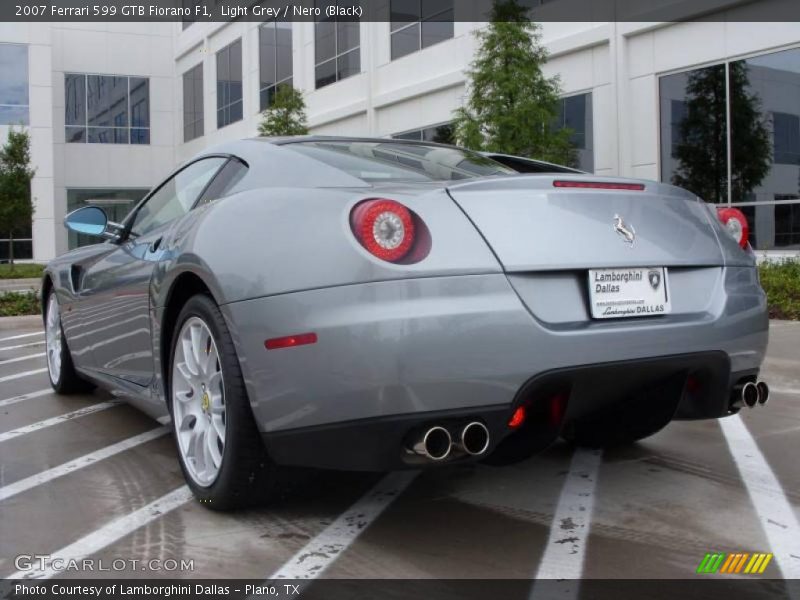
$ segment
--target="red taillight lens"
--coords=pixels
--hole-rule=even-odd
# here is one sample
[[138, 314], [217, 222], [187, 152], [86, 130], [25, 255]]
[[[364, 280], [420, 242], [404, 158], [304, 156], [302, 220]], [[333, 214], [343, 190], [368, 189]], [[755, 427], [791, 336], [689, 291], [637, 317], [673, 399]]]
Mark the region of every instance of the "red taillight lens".
[[582, 181], [560, 180], [555, 180], [552, 185], [557, 188], [568, 188], [591, 189], [639, 191], [645, 191], [645, 185], [636, 183], [609, 182], [593, 181]]
[[414, 244], [416, 233], [414, 219], [409, 209], [398, 202], [386, 199], [371, 199], [361, 203], [354, 208], [351, 217], [351, 226], [356, 237], [363, 247], [376, 257], [389, 262], [397, 262], [407, 256]]
[[747, 246], [749, 239], [749, 226], [746, 216], [739, 209], [730, 207], [718, 208], [718, 217], [726, 229], [743, 249]]
[[317, 342], [317, 336], [314, 332], [310, 333], [299, 334], [276, 338], [269, 339], [265, 341], [265, 346], [267, 350], [279, 349], [293, 347], [302, 345], [313, 344]]
[[518, 406], [515, 410], [508, 422], [508, 427], [511, 429], [516, 429], [522, 426], [526, 419], [526, 410], [525, 406]]

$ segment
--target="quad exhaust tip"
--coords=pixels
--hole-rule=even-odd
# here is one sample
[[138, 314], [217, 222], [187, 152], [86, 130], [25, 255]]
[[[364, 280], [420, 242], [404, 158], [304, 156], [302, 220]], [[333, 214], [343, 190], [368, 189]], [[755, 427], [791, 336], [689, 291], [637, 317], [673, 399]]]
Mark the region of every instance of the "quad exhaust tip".
[[[447, 428], [441, 425], [432, 426], [419, 433], [415, 442], [408, 450], [431, 461], [442, 461], [449, 457], [454, 450], [458, 452], [472, 456], [479, 456], [485, 454], [490, 445], [490, 434], [488, 429], [482, 422], [472, 421], [452, 433]], [[458, 439], [453, 439], [454, 434]]]
[[465, 425], [461, 432], [458, 447], [466, 453], [473, 456], [481, 455], [487, 451], [490, 441], [490, 435], [488, 430], [484, 424], [476, 420]]
[[767, 383], [763, 381], [753, 382], [747, 382], [735, 389], [731, 403], [731, 409], [747, 407], [751, 409], [758, 405], [766, 405], [769, 399], [770, 392]]
[[453, 445], [451, 436], [446, 428], [439, 426], [433, 426], [426, 430], [418, 442], [413, 445], [411, 450], [415, 453], [433, 461], [439, 461], [443, 460], [449, 456]]
[[766, 405], [769, 399], [769, 393], [770, 393], [768, 385], [763, 381], [759, 381], [756, 386], [758, 393], [758, 405]]
[[744, 384], [741, 390], [741, 400], [744, 406], [751, 408], [755, 407], [759, 401], [759, 391], [757, 385], [751, 381]]

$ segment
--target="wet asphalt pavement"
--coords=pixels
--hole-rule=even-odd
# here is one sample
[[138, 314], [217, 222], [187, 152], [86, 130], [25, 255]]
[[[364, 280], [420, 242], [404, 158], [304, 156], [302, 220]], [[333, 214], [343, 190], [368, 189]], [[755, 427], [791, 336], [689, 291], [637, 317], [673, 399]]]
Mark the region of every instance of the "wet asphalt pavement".
[[[281, 497], [268, 506], [235, 513], [215, 513], [186, 497], [172, 439], [158, 430], [159, 424], [100, 390], [85, 396], [60, 397], [49, 391], [41, 329], [32, 323], [0, 330], [0, 577], [26, 573], [17, 556], [39, 554], [117, 562], [114, 571], [58, 571], [58, 577], [147, 577], [255, 578], [321, 576], [328, 578], [524, 578], [528, 577], [682, 579], [705, 576], [694, 574], [706, 552], [775, 553], [762, 577], [800, 577], [800, 323], [772, 322], [768, 357], [761, 375], [773, 388], [769, 404], [722, 421], [675, 422], [652, 438], [623, 449], [594, 452], [559, 443], [540, 455], [512, 467], [466, 466], [395, 475], [318, 472], [305, 474]], [[167, 559], [186, 563], [174, 570]]]

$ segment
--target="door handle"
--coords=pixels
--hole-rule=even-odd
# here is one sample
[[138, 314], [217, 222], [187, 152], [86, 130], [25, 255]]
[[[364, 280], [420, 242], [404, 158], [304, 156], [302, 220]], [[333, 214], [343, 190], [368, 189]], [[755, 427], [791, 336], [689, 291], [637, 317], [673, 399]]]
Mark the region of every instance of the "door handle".
[[159, 238], [155, 240], [150, 244], [149, 248], [149, 252], [152, 253], [156, 252], [159, 248], [163, 239], [163, 237], [159, 237]]

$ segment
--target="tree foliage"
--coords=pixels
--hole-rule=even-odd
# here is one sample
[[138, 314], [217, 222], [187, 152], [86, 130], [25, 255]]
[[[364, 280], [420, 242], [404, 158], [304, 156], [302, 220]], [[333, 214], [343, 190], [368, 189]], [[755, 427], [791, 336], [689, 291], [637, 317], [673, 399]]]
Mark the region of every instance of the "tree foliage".
[[454, 122], [457, 142], [472, 149], [499, 152], [525, 156], [567, 165], [575, 165], [576, 153], [570, 142], [571, 129], [557, 129], [554, 125], [559, 112], [560, 81], [558, 77], [546, 77], [541, 70], [547, 59], [547, 53], [541, 42], [541, 27], [529, 20], [527, 10], [515, 0], [499, 0], [494, 4], [491, 22], [486, 29], [478, 31], [479, 48], [468, 72], [468, 96], [466, 105], [456, 111]]
[[11, 128], [6, 143], [0, 150], [0, 231], [8, 233], [9, 243], [9, 260], [13, 264], [13, 234], [15, 230], [23, 229], [29, 226], [34, 212], [31, 195], [31, 181], [35, 172], [30, 165], [30, 136], [25, 130], [18, 131]]
[[[708, 202], [726, 202], [728, 193], [728, 167], [725, 65], [693, 71], [688, 77], [686, 89], [686, 116], [679, 125], [680, 139], [674, 154], [679, 164], [672, 178], [673, 184], [686, 188]], [[741, 61], [730, 64], [730, 106], [732, 146], [731, 169], [731, 193], [733, 201], [743, 201], [750, 192], [760, 184], [771, 168], [772, 156], [769, 131], [762, 115], [760, 99], [755, 93], [750, 92], [747, 65]]]
[[308, 134], [306, 107], [302, 92], [287, 84], [283, 84], [278, 86], [270, 106], [262, 114], [262, 119], [257, 130], [261, 136], [283, 136], [304, 135]]

